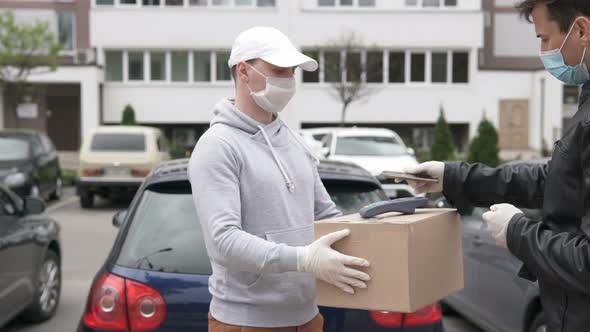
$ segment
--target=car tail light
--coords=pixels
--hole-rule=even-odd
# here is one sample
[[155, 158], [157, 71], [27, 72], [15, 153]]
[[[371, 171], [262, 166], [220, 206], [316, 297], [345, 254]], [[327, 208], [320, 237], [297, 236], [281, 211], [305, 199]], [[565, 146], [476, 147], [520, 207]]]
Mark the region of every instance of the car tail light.
[[127, 308], [125, 292], [125, 279], [105, 273], [97, 281], [93, 286], [89, 295], [85, 314], [83, 319], [86, 326], [91, 328], [124, 331], [128, 331]]
[[370, 315], [374, 322], [379, 325], [385, 327], [401, 327], [403, 323], [403, 314], [399, 313], [380, 311], [371, 311]]
[[370, 312], [370, 316], [375, 323], [384, 327], [403, 327], [428, 325], [434, 324], [441, 321], [442, 317], [441, 309], [438, 303], [436, 303], [423, 308], [413, 313], [408, 314], [380, 311], [374, 311]]
[[131, 327], [131, 331], [145, 331], [154, 329], [161, 325], [164, 320], [166, 313], [166, 309], [164, 300], [158, 292], [150, 287], [127, 279], [126, 283], [129, 308], [128, 314]]
[[405, 315], [404, 326], [411, 326], [426, 325], [433, 324], [439, 322], [442, 318], [442, 312], [439, 304], [435, 303], [419, 310], [414, 313]]
[[146, 177], [149, 175], [150, 171], [149, 169], [133, 169], [132, 171], [132, 175], [135, 177]]
[[85, 326], [96, 329], [119, 331], [144, 331], [156, 329], [165, 320], [166, 310], [164, 299], [156, 290], [146, 285], [119, 277], [105, 272], [96, 282], [91, 289], [83, 319]]
[[84, 177], [85, 176], [93, 177], [100, 176], [104, 175], [104, 170], [102, 169], [83, 169], [82, 173]]

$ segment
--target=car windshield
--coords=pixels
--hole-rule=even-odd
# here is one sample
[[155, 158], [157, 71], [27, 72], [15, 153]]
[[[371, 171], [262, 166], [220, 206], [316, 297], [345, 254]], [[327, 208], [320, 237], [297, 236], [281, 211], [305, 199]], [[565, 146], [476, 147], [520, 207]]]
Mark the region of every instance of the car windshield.
[[331, 198], [342, 213], [346, 215], [357, 213], [363, 207], [369, 204], [387, 200], [389, 199], [383, 190], [375, 184], [364, 182], [342, 181], [324, 181], [324, 184]]
[[145, 134], [108, 133], [98, 133], [93, 136], [91, 146], [91, 151], [100, 152], [108, 152], [106, 151], [115, 152], [142, 152], [146, 150]]
[[401, 145], [399, 141], [393, 137], [377, 136], [353, 136], [349, 137], [338, 137], [336, 144], [335, 153], [337, 155], [362, 156], [394, 156], [407, 154], [407, 151], [403, 145]]
[[2, 137], [0, 137], [0, 160], [4, 161], [17, 160], [23, 160], [28, 159], [29, 155], [29, 142], [25, 139]]

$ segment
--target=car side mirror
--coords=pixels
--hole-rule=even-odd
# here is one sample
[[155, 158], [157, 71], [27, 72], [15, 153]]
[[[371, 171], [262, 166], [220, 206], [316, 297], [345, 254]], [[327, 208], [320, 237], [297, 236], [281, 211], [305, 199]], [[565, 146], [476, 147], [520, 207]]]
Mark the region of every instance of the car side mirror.
[[413, 156], [417, 155], [416, 154], [415, 150], [412, 148], [407, 148], [408, 153]]
[[123, 211], [118, 211], [114, 216], [112, 220], [112, 223], [114, 227], [119, 228], [123, 223], [124, 222], [128, 212], [128, 210], [121, 210]]
[[44, 212], [46, 208], [44, 201], [38, 198], [30, 197], [24, 199], [24, 214], [27, 215], [31, 215], [40, 214]]
[[320, 150], [323, 157], [328, 157], [330, 154], [330, 149], [328, 147], [324, 147]]

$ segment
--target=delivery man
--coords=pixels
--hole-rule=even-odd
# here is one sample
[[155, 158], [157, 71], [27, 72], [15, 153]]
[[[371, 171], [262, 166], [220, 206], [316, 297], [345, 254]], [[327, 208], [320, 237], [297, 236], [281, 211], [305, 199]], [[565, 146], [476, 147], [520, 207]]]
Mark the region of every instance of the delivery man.
[[[538, 280], [542, 304], [549, 332], [569, 332], [590, 331], [590, 219], [590, 77], [588, 69], [590, 58], [587, 49], [590, 44], [590, 0], [526, 0], [520, 2], [517, 7], [526, 18], [533, 19], [537, 35], [541, 42], [541, 59], [547, 71], [566, 84], [583, 85], [579, 108], [570, 127], [565, 129], [563, 137], [556, 143], [551, 162], [543, 165], [531, 164], [508, 165], [498, 168], [490, 168], [480, 164], [426, 162], [405, 171], [412, 173], [425, 173], [440, 179], [440, 183], [416, 182], [409, 183], [419, 192], [443, 192], [450, 201], [461, 210], [473, 205], [492, 207], [483, 217], [490, 232], [499, 246], [506, 246], [512, 254], [524, 263], [519, 275], [532, 281]], [[531, 220], [513, 205], [528, 208], [543, 209], [543, 221]]]

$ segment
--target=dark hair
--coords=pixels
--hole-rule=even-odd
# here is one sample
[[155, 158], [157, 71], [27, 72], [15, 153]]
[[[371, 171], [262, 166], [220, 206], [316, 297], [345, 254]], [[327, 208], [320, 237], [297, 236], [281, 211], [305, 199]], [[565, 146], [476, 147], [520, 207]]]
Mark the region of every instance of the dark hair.
[[578, 15], [590, 16], [590, 0], [525, 0], [516, 5], [522, 17], [523, 17], [532, 23], [532, 13], [535, 7], [540, 4], [544, 4], [547, 6], [550, 18], [558, 23], [562, 32], [566, 32], [570, 29], [571, 25]]

